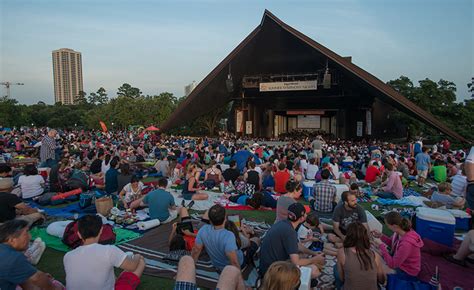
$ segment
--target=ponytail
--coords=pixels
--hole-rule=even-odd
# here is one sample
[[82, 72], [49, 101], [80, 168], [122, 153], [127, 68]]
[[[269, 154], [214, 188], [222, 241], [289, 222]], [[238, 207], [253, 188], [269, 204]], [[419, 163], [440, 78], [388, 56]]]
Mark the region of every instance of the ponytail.
[[406, 232], [410, 231], [412, 227], [411, 222], [406, 218], [402, 218], [401, 223], [400, 225], [399, 225], [402, 230]]
[[385, 215], [385, 220], [387, 224], [392, 225], [396, 225], [400, 227], [403, 231], [407, 232], [411, 230], [412, 228], [411, 222], [407, 219], [402, 217], [399, 212], [390, 212]]

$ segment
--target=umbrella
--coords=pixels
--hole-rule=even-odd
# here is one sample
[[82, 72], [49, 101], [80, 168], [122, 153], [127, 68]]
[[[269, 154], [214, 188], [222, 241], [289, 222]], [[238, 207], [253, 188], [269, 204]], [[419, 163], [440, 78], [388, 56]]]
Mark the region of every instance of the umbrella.
[[150, 126], [145, 129], [147, 131], [159, 131], [160, 129], [154, 126]]

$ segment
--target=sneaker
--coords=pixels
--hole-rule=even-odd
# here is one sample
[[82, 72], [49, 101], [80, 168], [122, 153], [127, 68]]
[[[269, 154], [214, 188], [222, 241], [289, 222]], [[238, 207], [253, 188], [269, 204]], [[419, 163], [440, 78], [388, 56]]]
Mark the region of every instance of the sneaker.
[[193, 199], [187, 206], [188, 209], [191, 209], [195, 202]]

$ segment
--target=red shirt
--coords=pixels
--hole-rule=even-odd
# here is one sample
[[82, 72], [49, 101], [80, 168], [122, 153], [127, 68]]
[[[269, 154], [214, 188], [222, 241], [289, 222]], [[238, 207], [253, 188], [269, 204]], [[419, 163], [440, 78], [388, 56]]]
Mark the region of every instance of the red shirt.
[[275, 186], [275, 191], [278, 193], [286, 193], [286, 184], [290, 178], [291, 177], [289, 172], [285, 169], [284, 171], [279, 171], [274, 174]]
[[371, 183], [375, 181], [378, 175], [379, 177], [380, 173], [380, 172], [378, 168], [372, 165], [368, 167], [366, 173], [365, 180], [367, 183]]

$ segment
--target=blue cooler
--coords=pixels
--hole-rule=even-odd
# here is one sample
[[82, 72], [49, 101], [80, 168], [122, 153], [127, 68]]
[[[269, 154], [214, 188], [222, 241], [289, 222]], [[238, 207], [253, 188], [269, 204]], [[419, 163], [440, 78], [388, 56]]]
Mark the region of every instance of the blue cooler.
[[442, 210], [434, 209], [430, 208], [418, 207], [416, 211], [416, 231], [422, 238], [426, 238], [438, 243], [443, 244], [447, 246], [452, 247], [456, 223], [456, 219], [450, 212], [446, 210]]
[[470, 223], [471, 215], [464, 211], [455, 209], [449, 209], [451, 210], [447, 210], [455, 217], [456, 221], [456, 224], [455, 229], [458, 230], [469, 231], [470, 229]]
[[307, 201], [309, 200], [309, 199], [313, 194], [313, 185], [316, 183], [313, 181], [307, 181], [303, 182], [303, 191], [302, 191], [304, 199]]

